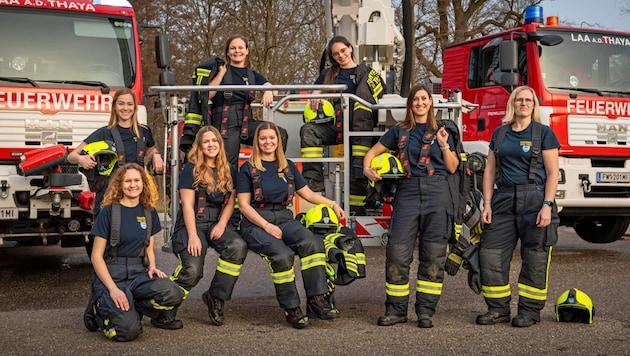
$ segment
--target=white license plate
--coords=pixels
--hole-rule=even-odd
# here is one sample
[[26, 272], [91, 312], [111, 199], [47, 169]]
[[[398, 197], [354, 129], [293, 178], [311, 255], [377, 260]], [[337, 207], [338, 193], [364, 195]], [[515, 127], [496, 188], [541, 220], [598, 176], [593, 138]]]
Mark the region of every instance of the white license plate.
[[0, 208], [0, 220], [17, 220], [19, 216], [18, 209], [16, 208]]
[[623, 173], [601, 172], [597, 172], [597, 182], [600, 183], [629, 183], [630, 181], [630, 173]]

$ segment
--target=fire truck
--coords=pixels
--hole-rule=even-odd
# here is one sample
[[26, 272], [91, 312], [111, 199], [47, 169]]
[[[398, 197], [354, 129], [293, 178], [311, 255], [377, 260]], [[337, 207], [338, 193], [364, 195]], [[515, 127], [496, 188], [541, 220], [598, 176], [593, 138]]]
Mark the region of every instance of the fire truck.
[[[96, 129], [107, 124], [112, 106], [112, 98], [117, 88], [130, 87], [140, 99], [142, 95], [142, 82], [138, 27], [132, 6], [127, 0], [73, 0], [63, 1], [12, 0], [0, 2], [0, 125], [0, 246], [5, 241], [16, 241], [21, 244], [46, 245], [61, 243], [62, 247], [81, 246], [85, 244], [92, 222], [88, 183], [84, 175], [80, 174], [77, 166], [68, 165], [65, 158], [70, 148], [75, 147]], [[138, 112], [140, 122], [146, 123], [146, 109], [141, 105]]]
[[519, 85], [528, 85], [534, 89], [540, 102], [541, 121], [553, 129], [560, 142], [560, 176], [556, 198], [562, 225], [573, 227], [582, 239], [595, 243], [608, 243], [618, 239], [627, 231], [630, 221], [630, 98], [630, 34], [613, 31], [561, 26], [555, 16], [544, 18], [541, 7], [527, 7], [523, 26], [452, 45], [445, 50], [442, 83], [442, 90], [461, 90], [464, 99], [479, 105], [479, 109], [463, 115], [463, 138], [467, 143], [467, 150], [487, 154], [488, 146], [493, 130], [502, 124], [508, 99], [512, 89]]

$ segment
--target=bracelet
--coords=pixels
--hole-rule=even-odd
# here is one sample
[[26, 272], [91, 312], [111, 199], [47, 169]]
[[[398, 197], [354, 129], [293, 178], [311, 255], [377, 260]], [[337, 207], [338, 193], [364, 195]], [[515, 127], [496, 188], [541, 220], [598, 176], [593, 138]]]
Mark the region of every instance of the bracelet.
[[443, 151], [451, 150], [449, 149], [451, 148], [447, 145], [448, 146], [440, 146], [440, 150]]

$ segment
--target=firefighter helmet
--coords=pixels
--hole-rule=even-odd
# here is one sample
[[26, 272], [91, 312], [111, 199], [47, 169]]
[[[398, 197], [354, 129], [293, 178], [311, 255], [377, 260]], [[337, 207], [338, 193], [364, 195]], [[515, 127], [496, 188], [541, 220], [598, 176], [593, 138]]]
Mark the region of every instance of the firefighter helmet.
[[370, 168], [378, 168], [377, 174], [383, 178], [400, 178], [406, 176], [401, 161], [393, 155], [391, 153], [385, 152], [373, 158], [370, 163]]
[[594, 313], [594, 307], [591, 298], [584, 292], [576, 288], [572, 288], [562, 293], [557, 300], [555, 308], [557, 321], [562, 322], [576, 322], [592, 324]]
[[83, 155], [92, 155], [97, 163], [96, 167], [94, 168], [99, 175], [106, 176], [110, 175], [118, 160], [118, 157], [114, 143], [110, 141], [105, 140], [103, 141], [97, 141], [85, 145], [81, 153]]
[[311, 109], [310, 102], [306, 104], [304, 110], [303, 119], [305, 123], [323, 123], [330, 122], [335, 120], [335, 110], [333, 105], [330, 101], [322, 100], [319, 105], [317, 111]]
[[318, 204], [318, 205], [311, 207], [306, 213], [304, 217], [304, 222], [306, 227], [310, 229], [321, 229], [332, 230], [338, 233], [340, 226], [337, 215], [331, 207], [325, 204]]

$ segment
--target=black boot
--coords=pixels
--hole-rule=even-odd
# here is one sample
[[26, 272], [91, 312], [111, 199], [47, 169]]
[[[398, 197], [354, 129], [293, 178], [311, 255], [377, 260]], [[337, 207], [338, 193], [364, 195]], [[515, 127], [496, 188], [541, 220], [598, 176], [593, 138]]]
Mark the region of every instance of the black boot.
[[96, 331], [100, 328], [99, 327], [96, 321], [95, 312], [95, 300], [94, 302], [91, 294], [89, 298], [88, 304], [84, 312], [83, 317], [84, 324], [87, 329], [92, 332]]

